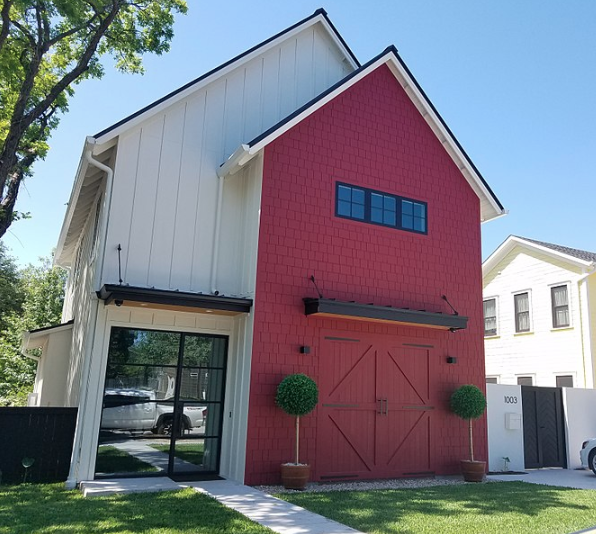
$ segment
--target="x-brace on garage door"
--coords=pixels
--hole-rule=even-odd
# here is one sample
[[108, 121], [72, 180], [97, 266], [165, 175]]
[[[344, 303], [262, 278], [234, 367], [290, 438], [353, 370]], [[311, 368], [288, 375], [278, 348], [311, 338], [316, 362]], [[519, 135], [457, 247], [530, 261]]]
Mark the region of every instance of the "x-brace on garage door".
[[432, 347], [406, 344], [388, 336], [369, 338], [352, 338], [339, 334], [326, 336], [322, 339], [320, 385], [320, 412], [317, 447], [317, 464], [320, 478], [329, 480], [347, 478], [380, 478], [421, 475], [432, 473], [430, 444], [431, 434], [431, 419], [434, 407], [430, 386], [429, 363]]

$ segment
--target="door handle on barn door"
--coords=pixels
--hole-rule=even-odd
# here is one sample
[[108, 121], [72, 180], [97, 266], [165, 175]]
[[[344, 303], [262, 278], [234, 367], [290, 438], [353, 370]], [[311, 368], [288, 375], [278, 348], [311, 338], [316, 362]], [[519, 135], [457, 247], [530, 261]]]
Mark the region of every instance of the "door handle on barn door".
[[384, 399], [385, 405], [384, 415], [388, 416], [388, 399], [386, 398]]

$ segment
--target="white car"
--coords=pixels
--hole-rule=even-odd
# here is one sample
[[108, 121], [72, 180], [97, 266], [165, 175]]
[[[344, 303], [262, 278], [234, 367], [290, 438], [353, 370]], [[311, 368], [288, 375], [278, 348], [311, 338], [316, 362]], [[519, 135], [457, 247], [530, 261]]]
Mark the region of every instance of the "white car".
[[[150, 430], [158, 434], [170, 434], [173, 421], [173, 404], [156, 402], [155, 392], [150, 390], [130, 389], [114, 389], [108, 388], [105, 392], [101, 428], [109, 430], [128, 430], [145, 431]], [[201, 427], [204, 423], [203, 413], [205, 406], [185, 405], [183, 411], [183, 430]]]
[[580, 458], [582, 466], [589, 468], [596, 474], [596, 438], [592, 438], [588, 440], [583, 442], [582, 447], [580, 451]]

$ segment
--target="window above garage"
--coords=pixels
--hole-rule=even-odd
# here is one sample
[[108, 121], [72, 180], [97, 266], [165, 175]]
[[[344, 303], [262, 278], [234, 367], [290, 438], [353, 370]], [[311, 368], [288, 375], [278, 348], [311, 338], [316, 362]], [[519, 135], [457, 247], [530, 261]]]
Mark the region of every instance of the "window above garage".
[[336, 187], [336, 216], [349, 219], [427, 235], [427, 203], [383, 192], [351, 185], [345, 183], [337, 182]]

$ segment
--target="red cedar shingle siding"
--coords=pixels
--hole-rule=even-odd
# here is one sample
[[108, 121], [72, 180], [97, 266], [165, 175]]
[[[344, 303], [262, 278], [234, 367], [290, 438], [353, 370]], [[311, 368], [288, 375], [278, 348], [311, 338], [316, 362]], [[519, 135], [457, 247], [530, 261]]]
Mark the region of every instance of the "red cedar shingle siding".
[[[346, 332], [384, 339], [418, 341], [433, 344], [429, 377], [432, 400], [436, 405], [430, 424], [430, 459], [432, 470], [440, 474], [459, 472], [459, 460], [467, 457], [466, 424], [447, 412], [449, 395], [458, 384], [473, 383], [484, 388], [483, 332], [479, 200], [387, 67], [382, 66], [266, 147], [265, 152], [255, 307], [255, 317], [245, 482], [251, 484], [279, 482], [279, 464], [293, 459], [293, 419], [274, 406], [275, 387], [286, 374], [302, 371], [320, 382], [321, 374], [329, 371], [321, 346], [322, 332]], [[441, 296], [445, 294], [461, 315], [469, 316], [468, 330], [452, 333], [432, 329], [305, 317], [302, 297], [317, 297], [309, 278], [313, 273], [324, 297], [451, 313]], [[347, 220], [335, 217], [335, 184], [336, 180], [428, 202], [428, 236]], [[317, 439], [317, 410], [302, 420], [301, 459], [314, 467], [313, 478], [317, 479], [324, 470], [317, 462], [324, 462], [331, 453]], [[476, 457], [486, 459], [487, 453], [485, 419], [475, 423]], [[312, 347], [309, 355], [299, 354], [301, 344]], [[446, 355], [457, 356], [457, 364], [446, 364]]]

